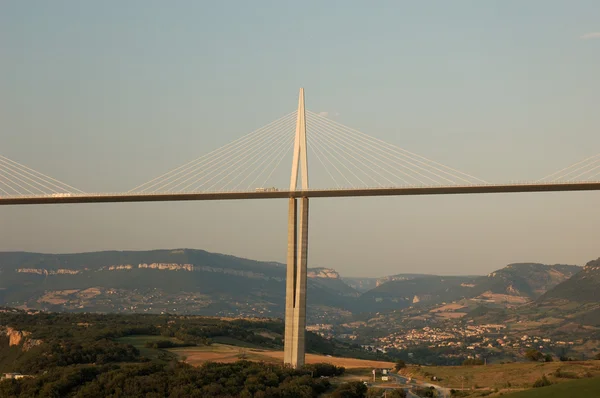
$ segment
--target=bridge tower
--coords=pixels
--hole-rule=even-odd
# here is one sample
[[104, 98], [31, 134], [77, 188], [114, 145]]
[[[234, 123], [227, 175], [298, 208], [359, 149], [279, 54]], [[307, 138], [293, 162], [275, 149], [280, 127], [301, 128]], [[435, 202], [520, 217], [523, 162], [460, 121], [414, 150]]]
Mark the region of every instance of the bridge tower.
[[[288, 239], [286, 289], [284, 364], [297, 368], [303, 366], [305, 362], [306, 297], [307, 287], [308, 224], [309, 206], [308, 197], [289, 198], [288, 227]], [[299, 171], [301, 178], [301, 191], [308, 191], [308, 171], [304, 91], [301, 87], [299, 95], [296, 130], [290, 186], [290, 191], [298, 191], [298, 177]], [[298, 215], [298, 200], [300, 204], [300, 210]]]

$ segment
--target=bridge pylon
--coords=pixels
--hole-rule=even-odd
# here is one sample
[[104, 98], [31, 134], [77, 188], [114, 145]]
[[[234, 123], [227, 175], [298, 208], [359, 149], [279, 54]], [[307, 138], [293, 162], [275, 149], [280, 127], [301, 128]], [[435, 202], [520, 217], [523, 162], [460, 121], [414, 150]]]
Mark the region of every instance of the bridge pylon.
[[[288, 223], [288, 240], [286, 286], [285, 333], [284, 340], [284, 364], [296, 368], [302, 367], [305, 362], [306, 299], [307, 285], [308, 226], [309, 206], [308, 196], [298, 198], [289, 198]], [[290, 186], [290, 191], [298, 191], [298, 174], [300, 174], [302, 191], [308, 190], [308, 169], [304, 88], [300, 89], [292, 167]], [[300, 201], [300, 210], [298, 215], [297, 201]]]

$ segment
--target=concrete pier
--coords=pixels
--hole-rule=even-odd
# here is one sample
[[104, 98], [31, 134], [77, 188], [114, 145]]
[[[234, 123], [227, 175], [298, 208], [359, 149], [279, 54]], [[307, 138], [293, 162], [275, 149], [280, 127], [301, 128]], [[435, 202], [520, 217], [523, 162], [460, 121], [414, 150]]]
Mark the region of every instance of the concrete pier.
[[305, 342], [307, 274], [308, 238], [308, 227], [309, 205], [308, 198], [300, 198], [300, 213], [298, 218], [297, 209], [297, 199], [289, 198], [288, 227], [288, 246], [287, 261], [286, 294], [285, 335], [284, 364], [297, 368], [303, 366], [305, 362]]
[[[306, 297], [307, 289], [308, 224], [309, 210], [307, 196], [298, 198], [289, 198], [288, 225], [288, 239], [286, 289], [286, 296], [284, 364], [297, 368], [303, 366], [305, 362]], [[308, 169], [304, 91], [300, 88], [296, 129], [290, 186], [290, 191], [297, 190], [299, 174], [301, 178], [301, 190], [308, 191]], [[298, 216], [297, 201], [300, 200], [300, 211]]]

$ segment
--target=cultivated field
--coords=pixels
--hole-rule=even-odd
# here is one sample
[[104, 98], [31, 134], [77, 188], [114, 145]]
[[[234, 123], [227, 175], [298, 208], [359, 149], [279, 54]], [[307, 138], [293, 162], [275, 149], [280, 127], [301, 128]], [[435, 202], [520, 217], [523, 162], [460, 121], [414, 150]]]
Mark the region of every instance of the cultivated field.
[[[211, 346], [193, 347], [170, 349], [169, 351], [175, 354], [181, 359], [193, 365], [198, 365], [208, 361], [217, 362], [233, 362], [243, 359], [281, 364], [283, 361], [283, 351], [274, 351], [252, 348], [244, 348], [230, 345], [218, 344], [212, 344]], [[357, 368], [391, 368], [395, 365], [390, 362], [385, 362], [355, 359], [353, 358], [343, 358], [312, 354], [306, 354], [306, 363], [321, 363], [326, 362], [338, 366], [343, 366], [348, 369]]]
[[531, 388], [534, 382], [544, 376], [554, 383], [560, 383], [574, 379], [581, 379], [593, 377], [600, 377], [600, 361], [581, 361], [579, 362], [559, 362], [539, 363], [535, 362], [498, 364], [483, 366], [444, 366], [432, 367], [424, 366], [420, 367], [410, 366], [402, 371], [403, 375], [411, 376], [421, 380], [430, 381], [432, 376], [436, 376], [438, 380], [433, 383], [452, 388], [470, 387], [496, 389]]
[[592, 379], [577, 380], [553, 385], [546, 387], [533, 389], [503, 396], [507, 398], [549, 398], [572, 397], [600, 397], [600, 378], [590, 378]]

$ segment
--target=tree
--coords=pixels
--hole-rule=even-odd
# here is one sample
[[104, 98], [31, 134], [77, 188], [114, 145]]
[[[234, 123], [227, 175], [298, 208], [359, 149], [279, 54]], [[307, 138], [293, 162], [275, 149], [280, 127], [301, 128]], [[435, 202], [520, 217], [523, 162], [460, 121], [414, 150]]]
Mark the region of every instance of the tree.
[[541, 378], [537, 380], [536, 380], [534, 384], [533, 385], [534, 388], [537, 388], [551, 385], [552, 383], [548, 380], [546, 376], [545, 375]]
[[545, 362], [553, 362], [554, 360], [552, 356], [553, 355], [547, 354], [544, 359]]
[[395, 365], [395, 370], [398, 371], [404, 368], [406, 368], [406, 364], [405, 361], [401, 360], [398, 360]]
[[340, 385], [331, 395], [332, 398], [365, 398], [368, 388], [363, 382], [357, 381], [355, 382], [351, 382]]
[[531, 361], [539, 361], [544, 358], [544, 356], [540, 351], [533, 349], [531, 349], [526, 352], [525, 357]]
[[406, 398], [407, 396], [407, 394], [405, 390], [403, 389], [396, 389], [387, 393], [386, 397], [389, 398]]
[[463, 361], [462, 365], [465, 366], [474, 366], [483, 365], [484, 363], [484, 361], [480, 359], [467, 359]]

